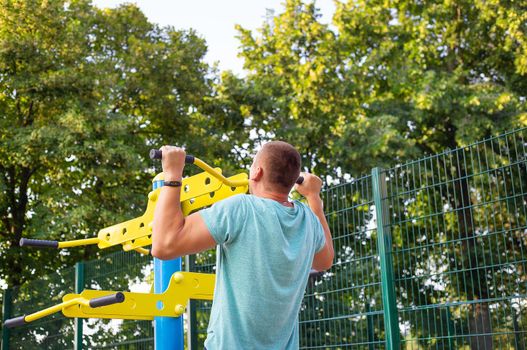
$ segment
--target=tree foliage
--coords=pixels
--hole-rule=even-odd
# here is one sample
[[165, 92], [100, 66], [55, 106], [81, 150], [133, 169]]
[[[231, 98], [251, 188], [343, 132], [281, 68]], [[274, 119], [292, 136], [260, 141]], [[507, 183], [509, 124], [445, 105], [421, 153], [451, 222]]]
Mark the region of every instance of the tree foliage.
[[251, 125], [258, 133], [257, 143], [272, 138], [286, 139], [297, 144], [303, 154], [306, 168], [324, 174], [334, 174], [337, 169], [357, 176], [375, 165], [384, 165], [458, 146], [527, 123], [525, 112], [525, 49], [525, 14], [519, 3], [444, 1], [422, 3], [411, 1], [357, 1], [339, 2], [331, 25], [321, 23], [319, 13], [314, 3], [292, 0], [286, 2], [284, 11], [271, 22], [264, 23], [257, 34], [239, 27], [241, 52], [248, 75], [240, 80], [226, 74], [223, 86], [235, 92], [225, 105], [245, 114]]
[[[80, 259], [94, 257], [94, 249], [73, 249], [56, 260], [57, 252], [17, 248], [20, 238], [27, 237], [64, 240], [94, 236], [99, 229], [140, 214], [144, 208], [152, 172], [147, 156], [149, 147], [156, 147], [163, 143], [195, 145], [200, 138], [210, 138], [205, 120], [197, 114], [204, 97], [210, 94], [209, 68], [202, 60], [206, 50], [205, 42], [192, 31], [177, 31], [169, 27], [161, 28], [150, 23], [136, 6], [125, 5], [112, 10], [95, 8], [87, 1], [5, 1], [0, 5], [0, 187], [1, 277], [11, 285], [25, 281], [32, 274], [49, 272]], [[210, 153], [205, 149], [199, 149], [205, 159]]]
[[[163, 144], [178, 144], [231, 173], [251, 163], [250, 156], [263, 141], [282, 138], [298, 146], [306, 169], [336, 181], [348, 173], [355, 178], [376, 166], [391, 166], [420, 156], [466, 145], [470, 142], [527, 124], [527, 32], [527, 9], [521, 1], [464, 1], [360, 0], [338, 1], [331, 24], [323, 23], [315, 2], [286, 0], [283, 12], [265, 22], [257, 32], [237, 27], [246, 74], [242, 78], [230, 72], [217, 72], [203, 62], [207, 44], [194, 32], [153, 25], [134, 4], [111, 9], [97, 9], [87, 0], [0, 0], [0, 278], [12, 285], [98, 254], [93, 248], [71, 250], [64, 254], [17, 248], [21, 236], [63, 240], [93, 236], [101, 228], [142, 213], [153, 169], [146, 157], [148, 149]], [[462, 180], [453, 185], [460, 198], [446, 198], [440, 193], [418, 193], [404, 206], [404, 216], [432, 201], [448, 205], [458, 216], [447, 216], [443, 235], [462, 237], [468, 251], [475, 251], [480, 227], [465, 229], [454, 222], [480, 222], [486, 213], [467, 210], [464, 203], [472, 203], [484, 194], [485, 181], [478, 185]], [[375, 252], [368, 193], [362, 188], [343, 193], [337, 188], [327, 199], [349, 202], [358, 221], [349, 226], [345, 212], [329, 217], [331, 224], [340, 232], [357, 231], [350, 241], [336, 241], [338, 261], [351, 262], [359, 250], [373, 259]], [[379, 291], [373, 287], [365, 291], [358, 288], [359, 283], [377, 284], [377, 266], [368, 258], [350, 270], [340, 269], [340, 281], [353, 284], [353, 292], [334, 302], [335, 309], [350, 305], [371, 316], [360, 321], [352, 332], [366, 334], [376, 341], [383, 338]], [[496, 291], [474, 286], [470, 274], [451, 277], [472, 293], [466, 298], [484, 298]], [[327, 318], [329, 309], [313, 293], [307, 319]], [[429, 285], [417, 283], [399, 290], [411, 307], [412, 297], [431, 290]], [[330, 274], [311, 282], [313, 290], [320, 290], [336, 282]], [[488, 330], [490, 320], [484, 309], [467, 323], [478, 321]], [[471, 166], [457, 162], [451, 173], [465, 175]], [[438, 265], [447, 264], [438, 253], [426, 257]], [[478, 260], [481, 252], [464, 256], [468, 265]], [[396, 266], [397, 273], [415, 275], [417, 271]], [[499, 249], [524, 244], [514, 238]], [[99, 331], [96, 338], [107, 343], [111, 337]], [[110, 281], [112, 288], [125, 281], [125, 277]], [[326, 334], [327, 339], [349, 341], [334, 334]], [[497, 215], [508, 218], [510, 214], [497, 207]], [[451, 316], [439, 314], [435, 323]], [[138, 324], [126, 324], [132, 333]], [[322, 335], [315, 345], [325, 345]], [[310, 335], [321, 331], [314, 325]], [[303, 339], [304, 344], [314, 344], [310, 339]]]

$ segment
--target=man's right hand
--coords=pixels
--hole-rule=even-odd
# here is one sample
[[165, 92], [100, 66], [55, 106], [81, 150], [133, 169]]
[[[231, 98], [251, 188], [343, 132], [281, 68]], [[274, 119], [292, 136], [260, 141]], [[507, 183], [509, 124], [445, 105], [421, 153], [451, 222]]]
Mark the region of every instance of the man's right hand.
[[300, 174], [305, 180], [300, 184], [295, 184], [295, 190], [308, 199], [311, 197], [319, 197], [321, 192], [322, 184], [322, 180], [318, 176], [308, 173], [301, 172]]

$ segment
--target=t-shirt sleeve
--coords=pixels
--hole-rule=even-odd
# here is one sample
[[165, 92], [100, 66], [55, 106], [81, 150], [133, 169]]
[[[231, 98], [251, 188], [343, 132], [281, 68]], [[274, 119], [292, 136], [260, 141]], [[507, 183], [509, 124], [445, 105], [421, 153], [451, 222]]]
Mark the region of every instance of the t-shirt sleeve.
[[221, 244], [232, 242], [241, 231], [245, 216], [245, 195], [239, 194], [220, 201], [208, 208], [204, 209], [199, 212], [216, 243]]
[[315, 233], [314, 238], [315, 236], [315, 251], [316, 253], [320, 252], [325, 245], [326, 241], [325, 234], [323, 227], [320, 221], [317, 216], [313, 214], [314, 228]]

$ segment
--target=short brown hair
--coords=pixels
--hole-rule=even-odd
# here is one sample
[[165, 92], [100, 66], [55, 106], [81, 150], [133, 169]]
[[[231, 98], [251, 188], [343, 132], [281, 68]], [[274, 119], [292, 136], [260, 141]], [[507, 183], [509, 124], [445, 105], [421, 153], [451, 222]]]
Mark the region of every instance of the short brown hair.
[[299, 176], [301, 167], [301, 158], [299, 152], [291, 145], [282, 141], [273, 141], [265, 144], [259, 153], [261, 154], [265, 180], [273, 189], [284, 193], [289, 192], [294, 185]]

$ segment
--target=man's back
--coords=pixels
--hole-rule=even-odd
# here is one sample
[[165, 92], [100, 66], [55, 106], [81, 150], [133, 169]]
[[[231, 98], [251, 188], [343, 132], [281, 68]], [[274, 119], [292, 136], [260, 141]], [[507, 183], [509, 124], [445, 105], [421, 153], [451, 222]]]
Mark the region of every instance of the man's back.
[[294, 202], [294, 207], [287, 207], [274, 200], [250, 195], [238, 195], [218, 203], [200, 213], [211, 234], [219, 246], [217, 253], [216, 287], [207, 338], [205, 345], [209, 350], [222, 349], [298, 349], [298, 313], [306, 285], [314, 254], [324, 246], [325, 240], [322, 226], [317, 218], [308, 207], [298, 201]]

